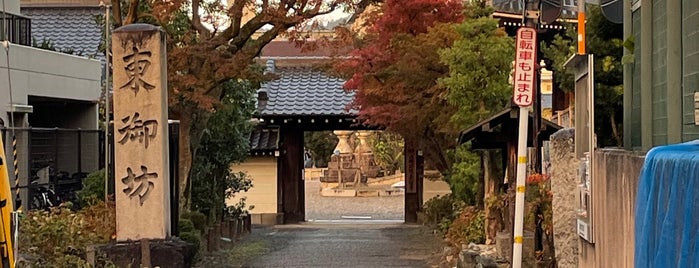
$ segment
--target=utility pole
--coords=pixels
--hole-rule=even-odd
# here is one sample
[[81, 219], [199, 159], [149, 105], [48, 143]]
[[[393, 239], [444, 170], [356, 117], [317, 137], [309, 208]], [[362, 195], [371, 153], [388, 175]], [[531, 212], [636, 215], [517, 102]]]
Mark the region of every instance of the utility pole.
[[105, 173], [105, 184], [104, 186], [105, 194], [104, 198], [106, 203], [108, 200], [109, 171], [110, 149], [109, 145], [110, 117], [110, 100], [109, 96], [110, 92], [110, 47], [110, 19], [111, 5], [100, 2], [100, 5], [105, 7], [105, 71], [105, 109], [104, 107], [105, 115], [104, 144], [105, 148], [104, 152], [105, 152], [104, 158], [105, 168], [104, 175]]

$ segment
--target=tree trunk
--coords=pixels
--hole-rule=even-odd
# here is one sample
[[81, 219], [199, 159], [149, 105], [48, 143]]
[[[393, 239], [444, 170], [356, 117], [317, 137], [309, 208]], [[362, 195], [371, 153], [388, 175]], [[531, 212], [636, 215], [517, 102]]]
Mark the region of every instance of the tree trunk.
[[190, 176], [193, 159], [194, 154], [192, 150], [191, 141], [190, 137], [192, 128], [192, 121], [191, 114], [185, 113], [181, 113], [179, 117], [180, 122], [179, 153], [179, 166], [178, 164], [179, 174], [178, 182], [179, 184], [179, 208], [180, 214], [190, 211], [191, 201], [190, 195], [191, 193], [191, 185]]
[[481, 170], [479, 173], [478, 184], [478, 188], [476, 200], [476, 204], [477, 208], [482, 210], [484, 207], [484, 198], [486, 193], [486, 189], [485, 191], [487, 177], [489, 176], [487, 169], [489, 165], [488, 160], [488, 150], [483, 150], [479, 152], [480, 160], [480, 166]]
[[615, 138], [617, 146], [623, 146], [623, 140], [618, 130], [615, 117], [615, 113], [612, 109], [610, 116], [610, 120], [612, 131], [613, 137]]
[[[498, 174], [496, 162], [496, 153], [490, 150], [484, 150], [482, 155], [484, 178], [484, 193], [482, 197], [483, 200], [489, 200], [497, 194], [497, 190], [500, 179], [497, 175]], [[501, 227], [502, 217], [501, 213], [496, 209], [488, 207], [484, 209], [485, 213], [486, 244], [494, 244], [496, 236]]]
[[211, 113], [201, 110], [197, 107], [186, 104], [177, 108], [178, 118], [180, 122], [179, 155], [179, 182], [180, 196], [179, 205], [180, 213], [188, 212], [191, 208], [191, 186], [192, 188], [191, 175], [192, 167], [197, 150], [201, 140], [202, 135], [207, 126]]

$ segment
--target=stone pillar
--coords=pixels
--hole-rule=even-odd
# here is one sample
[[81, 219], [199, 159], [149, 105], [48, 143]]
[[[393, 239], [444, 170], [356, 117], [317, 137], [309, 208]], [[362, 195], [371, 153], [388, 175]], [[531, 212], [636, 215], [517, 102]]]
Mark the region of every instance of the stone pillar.
[[115, 171], [116, 218], [117, 240], [122, 241], [148, 239], [166, 239], [170, 234], [170, 209], [169, 172], [167, 104], [167, 77], [165, 33], [160, 27], [144, 24], [131, 24], [114, 30], [112, 50], [113, 56], [113, 80]]
[[551, 185], [551, 190], [553, 194], [552, 204], [553, 214], [552, 218], [555, 250], [555, 255], [558, 266], [562, 268], [571, 267], [578, 267], [578, 243], [579, 239], [576, 227], [576, 185], [578, 184], [577, 173], [579, 165], [579, 161], [575, 156], [575, 136], [574, 129], [570, 128], [566, 128], [558, 131], [551, 136], [551, 164], [552, 168]]
[[339, 140], [335, 150], [339, 150], [341, 154], [352, 153], [354, 152], [354, 150], [350, 145], [348, 141], [349, 137], [355, 132], [352, 131], [334, 131], [333, 133], [337, 136]]
[[357, 136], [359, 140], [358, 144], [354, 151], [356, 153], [371, 153], [372, 149], [367, 140], [372, 134], [372, 132], [370, 131], [357, 131], [358, 135]]

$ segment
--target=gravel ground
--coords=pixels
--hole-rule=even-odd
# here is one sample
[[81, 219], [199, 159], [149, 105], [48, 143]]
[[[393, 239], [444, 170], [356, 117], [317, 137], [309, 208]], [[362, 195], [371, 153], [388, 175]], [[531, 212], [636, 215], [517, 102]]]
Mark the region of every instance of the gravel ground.
[[308, 222], [345, 220], [360, 217], [360, 219], [403, 222], [404, 218], [404, 196], [400, 195], [384, 197], [328, 197], [320, 196], [320, 182], [316, 180], [306, 180], [305, 188], [306, 192], [305, 201], [306, 221]]

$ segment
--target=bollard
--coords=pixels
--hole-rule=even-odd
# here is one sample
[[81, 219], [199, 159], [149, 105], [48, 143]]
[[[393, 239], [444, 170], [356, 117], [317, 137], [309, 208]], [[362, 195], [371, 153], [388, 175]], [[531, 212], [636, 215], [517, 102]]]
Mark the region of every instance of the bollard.
[[221, 223], [221, 236], [223, 237], [230, 238], [230, 233], [229, 222], [227, 219], [223, 219]]
[[141, 244], [140, 242], [141, 248], [141, 267], [145, 267], [149, 268], [152, 267], [151, 263], [150, 248], [150, 244], [148, 239], [141, 239]]
[[214, 241], [215, 250], [220, 250], [221, 248], [221, 225], [219, 224], [215, 224], [213, 228], [214, 230], [214, 234], [213, 239], [215, 242]]
[[232, 242], [235, 242], [237, 237], [237, 221], [234, 219], [230, 219], [228, 220], [229, 224], [230, 238]]
[[212, 252], [215, 251], [213, 228], [209, 227], [206, 230], [206, 236], [205, 234], [206, 240], [207, 250], [208, 252]]
[[245, 233], [250, 235], [252, 226], [251, 223], [251, 215], [249, 214], [244, 218], [245, 224]]

